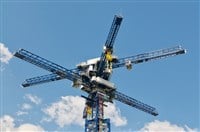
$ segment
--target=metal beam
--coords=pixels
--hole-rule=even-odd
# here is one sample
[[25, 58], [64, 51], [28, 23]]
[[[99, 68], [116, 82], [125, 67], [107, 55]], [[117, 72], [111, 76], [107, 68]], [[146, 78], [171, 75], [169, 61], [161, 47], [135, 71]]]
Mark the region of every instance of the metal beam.
[[[68, 76], [60, 76], [54, 73], [50, 74], [49, 74], [35, 77], [31, 78], [25, 80], [22, 84], [23, 87], [27, 87], [40, 84], [46, 83], [54, 81], [62, 80], [63, 79], [67, 79]], [[74, 69], [69, 70], [72, 71], [78, 74], [79, 74], [79, 69], [76, 68]]]
[[141, 102], [135, 99], [124, 94], [117, 91], [115, 93], [115, 99], [123, 103], [136, 108], [152, 115], [157, 116], [158, 114], [158, 113], [155, 108]]
[[105, 48], [101, 55], [100, 61], [99, 64], [97, 71], [97, 76], [101, 76], [103, 73], [104, 68], [106, 63], [105, 50], [109, 49], [111, 52], [113, 49], [114, 41], [115, 41], [117, 34], [121, 24], [123, 18], [121, 16], [115, 15], [115, 16], [112, 23], [109, 34], [108, 35], [105, 45], [105, 47], [103, 48]]
[[116, 68], [126, 66], [126, 63], [131, 62], [129, 63], [136, 64], [146, 62], [159, 59], [163, 58], [167, 58], [168, 57], [182, 54], [186, 53], [186, 50], [184, 49], [180, 46], [178, 46], [174, 47], [165, 49], [157, 50], [158, 51], [149, 52], [132, 56], [119, 59], [118, 58], [118, 62], [113, 64], [113, 68]]
[[62, 77], [58, 75], [53, 73], [54, 74], [50, 74], [36, 77], [30, 78], [25, 80], [22, 84], [23, 87], [27, 87], [31, 86], [45, 83], [59, 80], [64, 79], [66, 79], [66, 77]]
[[115, 15], [110, 29], [107, 39], [105, 44], [106, 48], [113, 48], [113, 45], [117, 35], [119, 29], [123, 18], [121, 17], [123, 16]]
[[60, 76], [61, 77], [65, 77], [70, 80], [72, 81], [76, 80], [80, 80], [80, 76], [76, 73], [71, 70], [69, 70], [59, 65], [52, 62], [41, 57], [30, 52], [23, 49], [21, 49], [15, 53], [14, 56], [15, 56], [30, 63], [35, 65], [39, 67], [49, 71]]

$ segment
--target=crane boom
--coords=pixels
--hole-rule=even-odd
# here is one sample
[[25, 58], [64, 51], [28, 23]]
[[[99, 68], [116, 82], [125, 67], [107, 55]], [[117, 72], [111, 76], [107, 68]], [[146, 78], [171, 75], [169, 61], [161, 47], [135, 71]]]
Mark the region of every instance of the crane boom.
[[15, 53], [14, 56], [18, 57], [19, 58], [35, 65], [39, 67], [49, 71], [62, 77], [66, 77], [68, 79], [72, 81], [76, 80], [80, 80], [80, 76], [76, 73], [71, 70], [69, 70], [59, 65], [52, 62], [41, 57], [30, 52], [23, 49], [21, 49]]
[[[23, 87], [27, 87], [40, 84], [46, 83], [54, 81], [62, 80], [63, 79], [67, 79], [67, 76], [60, 76], [54, 73], [49, 74], [45, 75], [44, 75], [31, 78], [25, 80], [22, 84]], [[69, 70], [75, 73], [79, 74], [79, 69], [75, 68], [76, 69], [74, 69]]]
[[119, 29], [123, 18], [121, 16], [117, 15], [115, 15], [115, 16], [112, 23], [107, 39], [104, 47], [104, 51], [102, 52], [99, 64], [97, 71], [97, 75], [100, 76], [101, 76], [102, 73], [104, 69], [106, 62], [106, 56], [105, 54], [106, 50], [110, 50], [112, 53], [114, 42], [115, 40]]
[[120, 92], [116, 91], [115, 94], [115, 99], [123, 103], [136, 108], [152, 115], [157, 116], [158, 114], [155, 108], [141, 102], [135, 99], [124, 94]]
[[49, 74], [35, 77], [31, 78], [25, 80], [22, 84], [23, 87], [27, 87], [39, 84], [50, 82], [59, 80], [64, 79], [66, 79], [66, 77], [63, 77], [62, 75], [62, 77], [54, 73], [50, 74]]
[[122, 20], [123, 19], [122, 16], [116, 15], [115, 14], [113, 22], [111, 26], [110, 31], [109, 33], [105, 44], [106, 48], [113, 48], [113, 45], [116, 38], [116, 36], [120, 27]]
[[175, 46], [177, 47], [166, 48], [168, 49], [163, 49], [151, 52], [141, 54], [133, 56], [123, 58], [119, 59], [118, 58], [118, 62], [113, 64], [113, 68], [116, 68], [126, 66], [126, 65], [129, 61], [132, 64], [136, 64], [145, 62], [158, 59], [165, 58], [171, 56], [173, 56], [186, 53], [186, 50], [184, 49], [180, 46]]

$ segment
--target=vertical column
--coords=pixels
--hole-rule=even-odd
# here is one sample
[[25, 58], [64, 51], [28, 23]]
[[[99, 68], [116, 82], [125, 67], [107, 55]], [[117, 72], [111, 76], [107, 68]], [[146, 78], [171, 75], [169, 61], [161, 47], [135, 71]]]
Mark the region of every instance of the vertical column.
[[[100, 93], [96, 92], [94, 93], [89, 97], [93, 97], [89, 99], [91, 101], [87, 101], [90, 103], [87, 103], [85, 108], [84, 112], [86, 112], [85, 121], [85, 132], [110, 132], [110, 120], [108, 119], [104, 119], [104, 95]], [[87, 112], [87, 109], [88, 105], [91, 110], [91, 116], [88, 116], [88, 115], [90, 112]]]
[[99, 122], [99, 131], [102, 132], [103, 130], [103, 123], [104, 115], [103, 106], [104, 108], [103, 103], [104, 103], [103, 98], [102, 96], [98, 94], [97, 97], [98, 95], [97, 99], [98, 97], [98, 109], [99, 117], [98, 115], [99, 120], [98, 118]]

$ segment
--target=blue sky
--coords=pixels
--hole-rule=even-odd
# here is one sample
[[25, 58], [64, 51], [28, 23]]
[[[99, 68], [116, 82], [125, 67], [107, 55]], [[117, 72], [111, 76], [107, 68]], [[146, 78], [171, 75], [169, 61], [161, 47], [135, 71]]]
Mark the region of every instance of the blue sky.
[[[0, 3], [1, 26], [0, 29], [0, 42], [12, 53], [20, 48], [23, 48], [70, 69], [80, 62], [100, 56], [105, 41], [115, 14], [121, 14], [124, 18], [117, 37], [114, 47], [114, 53], [119, 57], [124, 57], [154, 50], [180, 45], [187, 50], [187, 54], [168, 58], [151, 62], [135, 65], [131, 71], [121, 68], [114, 70], [111, 81], [114, 82], [118, 90], [132, 97], [157, 108], [160, 116], [154, 117], [116, 101], [112, 109], [117, 111], [116, 115], [123, 123], [119, 126], [112, 122], [112, 131], [128, 131], [143, 130], [153, 124], [163, 126], [164, 131], [167, 123], [176, 130], [184, 129], [185, 131], [194, 130], [199, 130], [199, 65], [199, 2], [195, 1], [178, 1], [174, 2], [166, 1], [155, 1], [149, 2], [145, 1], [137, 2], [122, 1], [114, 2], [102, 2], [98, 1], [94, 2], [45, 1], [34, 0], [30, 2], [20, 1], [11, 1], [7, 0]], [[80, 131], [84, 130], [78, 120], [76, 124], [67, 124], [65, 120], [63, 121], [64, 125], [59, 125], [59, 118], [50, 118], [53, 110], [55, 112], [56, 106], [63, 105], [62, 103], [70, 100], [75, 101], [81, 98], [74, 98], [83, 94], [80, 90], [72, 88], [70, 81], [64, 80], [36, 86], [24, 89], [20, 85], [25, 79], [45, 74], [48, 74], [48, 72], [18, 59], [18, 58], [8, 59], [9, 63], [6, 63], [1, 60], [1, 107], [0, 117], [1, 121], [7, 119], [11, 130], [23, 130], [25, 124], [31, 125], [32, 130], [63, 131]], [[62, 117], [69, 116], [75, 113], [65, 115], [58, 115]], [[77, 107], [76, 102], [71, 105]], [[1, 55], [1, 58], [6, 57]]]

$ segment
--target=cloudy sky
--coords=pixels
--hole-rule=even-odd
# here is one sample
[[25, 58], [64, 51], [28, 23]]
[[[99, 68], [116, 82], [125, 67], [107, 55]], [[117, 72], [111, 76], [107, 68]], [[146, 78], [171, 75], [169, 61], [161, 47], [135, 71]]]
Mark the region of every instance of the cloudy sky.
[[119, 57], [124, 57], [154, 50], [180, 45], [187, 49], [187, 54], [137, 65], [133, 65], [133, 70], [129, 71], [124, 68], [114, 70], [111, 81], [114, 82], [118, 90], [132, 97], [157, 108], [159, 115], [154, 117], [116, 101], [105, 109], [105, 116], [111, 119], [112, 131], [176, 131], [191, 132], [200, 130], [199, 123], [199, 26], [199, 2], [195, 1], [178, 1], [174, 2], [166, 1], [154, 1], [150, 2], [144, 1], [137, 2], [121, 1], [116, 2], [106, 1], [102, 2], [98, 1], [93, 2], [85, 1], [45, 1], [35, 0], [27, 2], [25, 1], [1, 0], [0, 5], [0, 75], [0, 131], [84, 131], [84, 121], [82, 118], [82, 113], [84, 106], [84, 99], [80, 95], [87, 95], [79, 90], [71, 87], [71, 82], [67, 80], [59, 81], [35, 86], [28, 88], [22, 88], [20, 85], [25, 79], [46, 74], [49, 72], [27, 63], [12, 56], [14, 52], [21, 48], [28, 50], [67, 68], [74, 68], [76, 64], [88, 59], [100, 56], [105, 41], [115, 14], [121, 14], [124, 18], [118, 34], [114, 48], [114, 53]]

